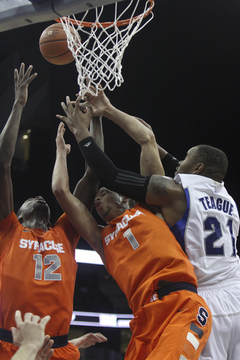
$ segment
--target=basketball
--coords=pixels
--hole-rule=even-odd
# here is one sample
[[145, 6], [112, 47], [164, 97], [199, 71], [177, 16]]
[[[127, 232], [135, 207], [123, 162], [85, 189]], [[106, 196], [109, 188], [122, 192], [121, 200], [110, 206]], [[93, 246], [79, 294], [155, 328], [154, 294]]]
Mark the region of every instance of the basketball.
[[[44, 30], [41, 35], [39, 41], [39, 45], [40, 51], [43, 57], [49, 62], [56, 65], [65, 65], [71, 63], [74, 59], [71, 51], [68, 47], [66, 34], [61, 23], [57, 23], [51, 25]], [[71, 33], [76, 37], [78, 37], [78, 41], [81, 42], [80, 36], [78, 35], [77, 31], [71, 28]]]

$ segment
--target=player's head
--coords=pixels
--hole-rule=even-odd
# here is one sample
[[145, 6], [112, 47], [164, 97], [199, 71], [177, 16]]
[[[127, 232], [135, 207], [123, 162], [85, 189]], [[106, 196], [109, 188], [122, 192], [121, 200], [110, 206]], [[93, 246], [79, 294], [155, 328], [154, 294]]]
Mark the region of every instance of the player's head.
[[207, 145], [198, 145], [188, 150], [187, 154], [184, 160], [180, 161], [175, 175], [180, 174], [195, 174], [204, 176], [209, 177], [214, 180], [221, 182], [224, 178], [226, 174], [228, 166], [228, 160], [226, 154], [221, 150], [211, 146]]
[[129, 208], [129, 198], [127, 198], [115, 192], [111, 191], [104, 187], [103, 187], [98, 190], [98, 191], [94, 200], [96, 210], [99, 215], [102, 219], [108, 223], [116, 217], [121, 215], [125, 210]]
[[[48, 205], [41, 195], [36, 197], [27, 199], [18, 210], [17, 215], [19, 221], [22, 225], [30, 228], [32, 227], [36, 227], [35, 224], [39, 224], [40, 228], [47, 228], [51, 226], [50, 221], [50, 209]], [[30, 225], [33, 224], [32, 226]]]
[[188, 151], [186, 156], [184, 160], [179, 162], [179, 165], [175, 174], [196, 174], [204, 176], [209, 177], [219, 182], [223, 181], [227, 171], [228, 165], [228, 160], [226, 155], [224, 152], [217, 148], [206, 145], [199, 145], [192, 148]]

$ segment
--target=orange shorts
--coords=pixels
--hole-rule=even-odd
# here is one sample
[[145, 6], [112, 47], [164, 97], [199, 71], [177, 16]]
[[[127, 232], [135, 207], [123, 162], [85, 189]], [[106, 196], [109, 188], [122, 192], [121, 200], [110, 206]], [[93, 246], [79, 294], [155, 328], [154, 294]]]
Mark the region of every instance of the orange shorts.
[[[51, 358], [51, 360], [79, 360], [80, 356], [79, 350], [77, 347], [70, 343], [68, 343], [68, 345], [54, 349], [54, 352]], [[0, 359], [3, 360], [10, 360], [14, 354], [15, 354], [18, 349], [18, 347], [17, 347], [11, 343], [0, 340]]]
[[212, 323], [212, 315], [204, 299], [195, 293], [184, 290], [173, 292], [159, 300], [155, 294], [156, 300], [141, 307], [138, 313], [130, 323], [130, 327], [132, 332], [132, 336], [124, 360], [197, 360], [206, 343], [211, 331]]

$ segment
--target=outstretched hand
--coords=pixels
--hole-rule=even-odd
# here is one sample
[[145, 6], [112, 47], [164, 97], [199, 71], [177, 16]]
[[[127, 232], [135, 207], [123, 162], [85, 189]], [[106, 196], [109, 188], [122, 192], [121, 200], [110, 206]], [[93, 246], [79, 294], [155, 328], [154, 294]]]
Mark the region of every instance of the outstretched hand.
[[[91, 105], [92, 112], [92, 116], [95, 117], [100, 116], [104, 116], [107, 110], [111, 105], [111, 104], [109, 100], [105, 94], [103, 90], [99, 90], [97, 96], [93, 96], [90, 92], [86, 93], [84, 97], [84, 100]], [[93, 93], [96, 93], [95, 87], [91, 86], [90, 87]], [[99, 85], [99, 88], [102, 89], [101, 85]]]
[[65, 154], [69, 154], [71, 150], [71, 146], [70, 144], [66, 144], [64, 139], [65, 127], [63, 122], [59, 122], [61, 123], [59, 124], [56, 138], [56, 146], [57, 150], [63, 150], [67, 153]]
[[22, 319], [21, 312], [17, 309], [15, 316], [16, 327], [11, 327], [13, 339], [13, 344], [19, 347], [23, 345], [30, 344], [38, 350], [43, 346], [45, 337], [45, 327], [47, 323], [50, 319], [50, 316], [46, 316], [40, 320], [40, 317], [31, 313], [25, 313], [23, 321]]
[[90, 122], [92, 118], [92, 114], [91, 107], [86, 105], [82, 106], [80, 102], [82, 97], [78, 97], [75, 102], [72, 102], [69, 97], [68, 95], [66, 98], [66, 105], [63, 101], [61, 104], [66, 116], [64, 116], [57, 114], [56, 117], [58, 118], [65, 123], [66, 123], [70, 130], [75, 136], [78, 142], [84, 138], [90, 136], [90, 134], [88, 130], [90, 125]]
[[94, 345], [97, 343], [101, 343], [107, 341], [107, 339], [103, 334], [99, 333], [87, 333], [87, 334], [69, 341], [70, 342], [74, 345], [81, 349], [82, 348], [86, 348]]
[[28, 86], [37, 75], [37, 73], [31, 75], [31, 72], [33, 68], [31, 64], [28, 68], [25, 73], [25, 65], [23, 62], [20, 67], [19, 71], [19, 73], [17, 69], [14, 70], [14, 74], [15, 94], [15, 102], [21, 103], [20, 104], [24, 107], [26, 103], [28, 98]]

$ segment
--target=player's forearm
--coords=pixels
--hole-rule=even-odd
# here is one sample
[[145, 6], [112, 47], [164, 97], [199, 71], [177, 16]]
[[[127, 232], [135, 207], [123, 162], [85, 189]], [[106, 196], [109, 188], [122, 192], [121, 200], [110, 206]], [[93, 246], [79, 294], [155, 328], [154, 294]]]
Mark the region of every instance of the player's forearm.
[[36, 357], [39, 350], [39, 349], [34, 346], [35, 345], [29, 344], [25, 344], [24, 346], [23, 344], [13, 356], [11, 359], [12, 360], [35, 360]]
[[75, 127], [72, 132], [73, 132], [74, 135], [78, 143], [84, 139], [92, 135], [90, 133], [88, 129], [88, 128], [84, 127], [86, 126], [81, 126], [81, 123], [80, 126]]
[[9, 117], [1, 133], [0, 138], [0, 155], [1, 153], [0, 159], [2, 165], [10, 165], [11, 162], [15, 151], [15, 148], [18, 134], [20, 122], [23, 109], [23, 105], [17, 102], [15, 102]]
[[56, 155], [56, 159], [53, 171], [52, 180], [52, 190], [56, 198], [58, 194], [69, 191], [69, 179], [67, 165], [67, 160], [65, 151], [57, 150]]
[[91, 121], [90, 128], [90, 133], [93, 137], [98, 146], [104, 151], [104, 139], [102, 123], [102, 117], [93, 117]]
[[[79, 199], [87, 208], [90, 212], [92, 209], [94, 200], [98, 187], [99, 183], [97, 179], [94, 175], [91, 170], [86, 163], [86, 170], [84, 176], [80, 179], [75, 188], [73, 195]], [[91, 120], [90, 129], [90, 133], [94, 138], [98, 146], [104, 151], [104, 140], [102, 124], [102, 117], [95, 117]]]
[[151, 129], [147, 128], [144, 124], [139, 121], [135, 117], [121, 111], [112, 106], [109, 106], [104, 113], [104, 116], [118, 125], [131, 137], [140, 145], [142, 145], [146, 143], [146, 142], [153, 141], [154, 135]]

